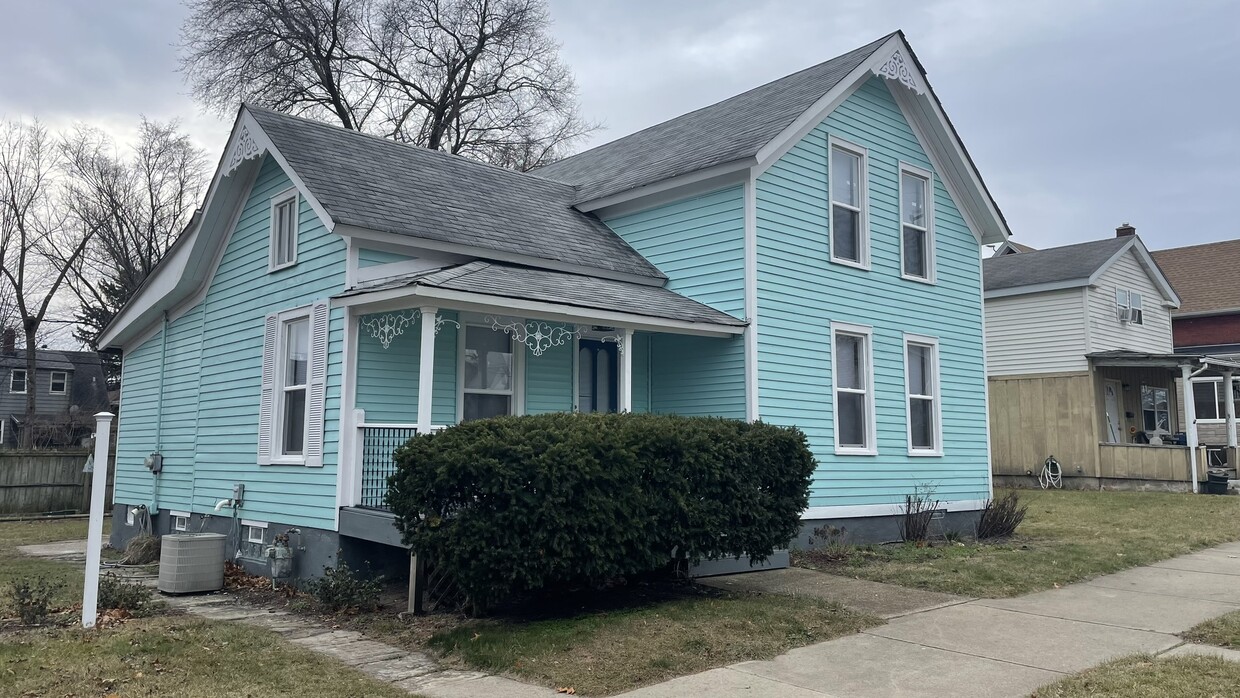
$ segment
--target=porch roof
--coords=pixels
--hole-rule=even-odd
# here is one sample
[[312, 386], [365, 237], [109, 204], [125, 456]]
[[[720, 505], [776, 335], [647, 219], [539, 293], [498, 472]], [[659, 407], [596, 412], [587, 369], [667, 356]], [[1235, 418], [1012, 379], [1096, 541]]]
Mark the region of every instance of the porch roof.
[[600, 312], [666, 320], [686, 324], [686, 330], [700, 324], [704, 330], [734, 334], [742, 332], [748, 322], [662, 287], [478, 260], [465, 264], [387, 279], [347, 291], [336, 298], [364, 301], [398, 297], [423, 296], [431, 300], [469, 300], [463, 294], [507, 300], [506, 304], [515, 305], [526, 302], [582, 309], [587, 316]]
[[1221, 372], [1229, 370], [1240, 372], [1240, 363], [1229, 359], [1200, 354], [1154, 353], [1147, 353], [1119, 350], [1089, 353], [1085, 357], [1095, 366], [1128, 367], [1152, 367], [1175, 368], [1183, 366], [1200, 366], [1204, 368], [1211, 368]]

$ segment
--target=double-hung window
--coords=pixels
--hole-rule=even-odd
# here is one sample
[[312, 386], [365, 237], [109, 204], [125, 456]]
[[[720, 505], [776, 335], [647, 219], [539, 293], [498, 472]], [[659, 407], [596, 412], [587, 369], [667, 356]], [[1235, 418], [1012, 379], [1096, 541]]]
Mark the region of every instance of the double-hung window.
[[872, 331], [870, 327], [832, 323], [832, 374], [833, 378], [835, 449], [837, 454], [856, 454], [871, 455], [876, 453], [876, 438], [873, 382]]
[[65, 394], [67, 390], [67, 372], [53, 371], [50, 375], [49, 393], [53, 394]]
[[25, 369], [12, 369], [10, 376], [10, 384], [9, 389], [11, 393], [19, 393], [24, 394], [27, 390], [27, 373]]
[[515, 358], [513, 340], [507, 332], [486, 326], [466, 325], [464, 329], [464, 341], [462, 405], [462, 421], [514, 414], [514, 384]]
[[298, 195], [295, 188], [272, 197], [271, 215], [269, 271], [273, 271], [295, 265], [297, 256], [297, 219]]
[[902, 275], [906, 278], [922, 281], [932, 281], [934, 277], [934, 248], [932, 222], [931, 173], [907, 164], [900, 164], [899, 178], [901, 218], [901, 243]]
[[1138, 325], [1143, 324], [1143, 301], [1140, 293], [1123, 289], [1116, 289], [1116, 298], [1117, 316], [1120, 321]]
[[281, 331], [281, 368], [279, 378], [279, 452], [281, 456], [301, 457], [304, 453], [310, 342], [310, 317], [302, 317], [283, 321]]
[[866, 177], [866, 150], [831, 138], [828, 172], [830, 196], [830, 257], [832, 261], [864, 268], [869, 266]]
[[[1196, 417], [1199, 422], [1222, 422], [1226, 420], [1227, 408], [1224, 396], [1226, 388], [1222, 378], [1205, 378], [1193, 380], [1193, 397]], [[1232, 389], [1232, 402], [1237, 406], [1236, 413], [1240, 415], [1240, 382], [1234, 382]]]
[[941, 418], [938, 361], [938, 344], [935, 338], [905, 335], [908, 443], [909, 455], [942, 455]]
[[1171, 431], [1170, 427], [1169, 388], [1141, 385], [1141, 393], [1144, 431], [1168, 433]]

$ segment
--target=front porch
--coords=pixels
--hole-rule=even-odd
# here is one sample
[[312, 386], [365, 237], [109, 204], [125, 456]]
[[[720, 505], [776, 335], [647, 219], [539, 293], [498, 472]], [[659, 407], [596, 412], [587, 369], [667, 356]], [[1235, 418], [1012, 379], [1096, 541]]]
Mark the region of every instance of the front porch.
[[[439, 272], [348, 293], [338, 299], [347, 319], [341, 392], [340, 533], [388, 544], [399, 544], [384, 502], [388, 477], [396, 471], [393, 452], [412, 436], [476, 418], [555, 412], [661, 412], [746, 418], [743, 321], [663, 289], [552, 272], [505, 268], [501, 273], [535, 273], [548, 288], [533, 288], [526, 282], [521, 298], [432, 286]], [[592, 299], [565, 293], [564, 284], [580, 285], [584, 279], [602, 293]], [[549, 289], [561, 294], [559, 301], [541, 298]], [[481, 265], [490, 273], [497, 265]]]

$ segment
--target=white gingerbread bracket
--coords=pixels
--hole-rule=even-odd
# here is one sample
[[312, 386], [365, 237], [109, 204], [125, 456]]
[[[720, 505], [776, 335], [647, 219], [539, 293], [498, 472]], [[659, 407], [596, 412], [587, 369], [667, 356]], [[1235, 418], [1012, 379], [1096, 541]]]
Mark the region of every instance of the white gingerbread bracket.
[[885, 79], [901, 83], [919, 95], [925, 94], [926, 86], [913, 62], [907, 57], [901, 48], [897, 48], [888, 59], [873, 68], [874, 74]]
[[230, 176], [244, 161], [262, 155], [264, 150], [251, 135], [245, 125], [242, 124], [232, 149], [229, 154], [225, 166], [226, 176]]

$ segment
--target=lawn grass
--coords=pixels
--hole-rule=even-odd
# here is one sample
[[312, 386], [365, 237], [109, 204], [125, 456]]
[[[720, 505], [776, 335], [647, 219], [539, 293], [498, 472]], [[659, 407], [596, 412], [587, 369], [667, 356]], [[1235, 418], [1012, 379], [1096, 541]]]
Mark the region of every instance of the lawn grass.
[[[13, 581], [22, 578], [43, 577], [63, 585], [53, 599], [59, 605], [69, 605], [81, 599], [84, 570], [82, 566], [64, 562], [25, 556], [17, 551], [18, 546], [25, 545], [84, 539], [87, 534], [88, 521], [84, 518], [74, 519], [47, 519], [0, 522], [0, 615], [10, 608], [10, 588]], [[108, 533], [110, 522], [105, 519], [104, 538]]]
[[253, 697], [362, 696], [381, 698], [409, 695], [403, 691], [288, 642], [271, 632], [236, 623], [216, 623], [181, 615], [128, 621], [118, 628], [89, 631], [77, 629], [35, 630], [0, 634], [0, 696], [176, 696], [183, 698]]
[[1195, 643], [1208, 644], [1227, 648], [1240, 650], [1240, 611], [1235, 611], [1220, 617], [1204, 622], [1181, 634], [1184, 639]]
[[881, 621], [850, 612], [837, 605], [805, 598], [733, 594], [688, 585], [682, 591], [662, 599], [630, 599], [632, 606], [585, 610], [565, 617], [495, 619], [471, 622], [433, 636], [428, 643], [449, 661], [477, 670], [511, 674], [519, 678], [557, 688], [572, 687], [580, 695], [606, 695], [740, 661], [768, 659], [793, 648], [856, 632]]
[[931, 548], [902, 544], [858, 547], [839, 560], [826, 560], [821, 554], [794, 552], [795, 564], [837, 574], [974, 597], [1008, 597], [1055, 587], [1188, 553], [1196, 549], [1240, 539], [1240, 497], [1141, 492], [1055, 491], [1020, 491], [1022, 500], [1029, 505], [1028, 514], [1015, 539], [991, 544], [936, 542]]
[[1117, 660], [1064, 679], [1034, 692], [1032, 698], [1137, 698], [1240, 697], [1240, 664], [1219, 658], [1190, 656], [1158, 659], [1147, 656], [1137, 656]]

